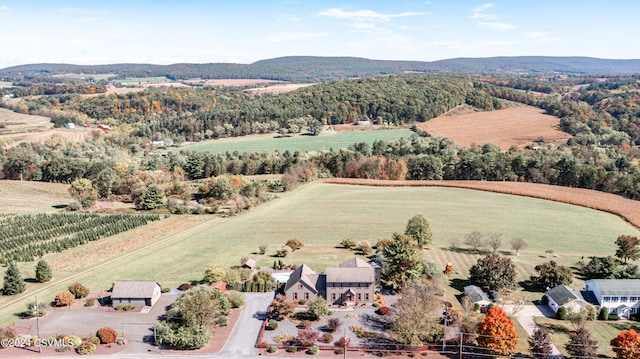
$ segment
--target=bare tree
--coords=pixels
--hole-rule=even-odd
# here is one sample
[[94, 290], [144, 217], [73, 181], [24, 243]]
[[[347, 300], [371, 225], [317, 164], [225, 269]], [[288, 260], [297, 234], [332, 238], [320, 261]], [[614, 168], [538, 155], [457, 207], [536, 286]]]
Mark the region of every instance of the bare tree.
[[514, 238], [511, 242], [511, 248], [516, 251], [516, 256], [520, 255], [519, 254], [519, 250], [524, 248], [527, 247], [527, 244], [523, 239], [519, 238]]
[[473, 248], [474, 252], [478, 252], [480, 248], [484, 247], [485, 243], [484, 244], [483, 237], [484, 235], [478, 231], [474, 231], [470, 233], [468, 233], [465, 237], [465, 243]]
[[503, 242], [502, 237], [502, 233], [498, 233], [497, 232], [489, 234], [489, 238], [487, 242], [488, 246], [492, 249], [494, 254], [496, 253], [498, 249], [502, 246]]

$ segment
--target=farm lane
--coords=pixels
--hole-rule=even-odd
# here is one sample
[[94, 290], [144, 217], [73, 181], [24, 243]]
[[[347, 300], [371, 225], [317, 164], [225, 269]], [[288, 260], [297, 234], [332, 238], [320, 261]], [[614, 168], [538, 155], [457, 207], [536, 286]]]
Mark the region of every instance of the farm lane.
[[[507, 313], [511, 313], [512, 316], [516, 318], [525, 331], [532, 337], [533, 332], [537, 327], [534, 321], [534, 317], [546, 316], [547, 308], [542, 307], [535, 305], [524, 305], [520, 306], [516, 305], [503, 305], [503, 307]], [[552, 354], [554, 358], [564, 358], [564, 357], [556, 346], [552, 342]]]
[[137, 249], [106, 261], [95, 266], [72, 275], [53, 281], [33, 292], [27, 292], [17, 298], [7, 302], [0, 306], [0, 311], [7, 309], [9, 307], [34, 296], [41, 294], [54, 287], [62, 284], [71, 282], [73, 280], [116, 262], [124, 260], [133, 256], [139, 253], [150, 249], [172, 240], [187, 233], [194, 232], [211, 225], [213, 223], [221, 220], [221, 217], [215, 217], [187, 229], [174, 233], [163, 239], [149, 243]]
[[224, 358], [251, 357], [258, 355], [255, 346], [264, 318], [266, 311], [274, 297], [274, 292], [266, 293], [244, 293], [245, 297], [245, 303], [240, 317], [235, 327], [220, 353], [216, 355]]

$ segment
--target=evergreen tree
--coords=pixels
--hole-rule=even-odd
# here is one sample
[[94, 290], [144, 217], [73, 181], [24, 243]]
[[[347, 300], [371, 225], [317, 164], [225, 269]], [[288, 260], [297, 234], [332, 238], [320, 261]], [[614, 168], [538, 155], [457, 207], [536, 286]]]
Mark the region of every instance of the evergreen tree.
[[47, 282], [47, 281], [51, 280], [52, 276], [52, 271], [48, 263], [44, 260], [40, 260], [37, 264], [35, 272], [35, 276], [37, 281], [41, 283]]
[[536, 359], [541, 359], [548, 358], [552, 353], [552, 346], [550, 338], [548, 334], [540, 328], [536, 328], [533, 333], [533, 334], [529, 339], [529, 345], [531, 356]]
[[588, 358], [597, 356], [597, 341], [592, 339], [590, 331], [585, 327], [580, 327], [573, 331], [570, 335], [569, 341], [565, 345], [566, 350], [568, 351], [571, 356], [578, 358]]
[[18, 268], [15, 262], [12, 261], [9, 266], [9, 267], [5, 273], [4, 280], [4, 285], [2, 291], [3, 295], [15, 295], [24, 292], [26, 288], [26, 285]]
[[162, 207], [166, 199], [164, 190], [160, 187], [152, 183], [142, 197], [138, 205], [139, 208], [145, 210], [150, 210]]

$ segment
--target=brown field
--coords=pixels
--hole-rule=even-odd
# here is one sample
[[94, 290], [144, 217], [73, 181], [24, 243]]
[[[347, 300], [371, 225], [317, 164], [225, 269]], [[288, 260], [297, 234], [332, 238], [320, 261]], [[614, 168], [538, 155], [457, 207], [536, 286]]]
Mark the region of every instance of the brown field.
[[465, 113], [458, 115], [443, 115], [418, 125], [422, 129], [433, 135], [451, 138], [461, 145], [469, 146], [473, 143], [481, 145], [490, 142], [495, 143], [505, 150], [514, 145], [522, 147], [532, 144], [536, 139], [543, 138], [547, 142], [563, 142], [572, 136], [559, 130], [559, 121], [557, 117], [545, 114], [543, 110], [529, 106], [516, 107], [493, 111]]
[[53, 124], [48, 117], [23, 114], [17, 113], [6, 109], [0, 108], [0, 125], [4, 125], [4, 128], [0, 128], [0, 141], [3, 147], [7, 148], [15, 146], [21, 142], [42, 142], [50, 140], [62, 142], [67, 141], [79, 142], [84, 140], [90, 133], [90, 129], [78, 128], [72, 130], [64, 128], [53, 128]]
[[4, 213], [9, 212], [48, 212], [57, 211], [60, 206], [66, 205], [74, 200], [68, 192], [69, 185], [65, 184], [40, 182], [22, 181], [2, 180], [0, 183], [0, 212]]
[[249, 92], [255, 94], [270, 94], [272, 95], [284, 93], [296, 90], [305, 87], [315, 85], [312, 83], [297, 84], [291, 83], [286, 83], [284, 84], [277, 84], [269, 86], [263, 87], [251, 88], [244, 91]]
[[233, 87], [257, 86], [261, 85], [277, 83], [282, 83], [282, 81], [262, 79], [201, 79], [190, 79], [183, 82], [193, 84], [200, 84], [204, 85], [215, 86], [219, 85]]
[[593, 190], [522, 182], [478, 181], [403, 181], [332, 178], [323, 181], [327, 183], [375, 186], [403, 186], [407, 187], [416, 186], [428, 186], [460, 188], [523, 196], [553, 201], [585, 207], [618, 215], [635, 227], [640, 228], [640, 202], [612, 194]]

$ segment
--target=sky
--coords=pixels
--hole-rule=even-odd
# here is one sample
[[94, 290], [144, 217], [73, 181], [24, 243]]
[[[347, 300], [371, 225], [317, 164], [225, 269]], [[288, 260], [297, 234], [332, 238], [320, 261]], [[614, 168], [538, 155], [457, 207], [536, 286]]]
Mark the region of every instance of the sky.
[[285, 56], [352, 56], [372, 59], [431, 61], [461, 57], [524, 56], [585, 56], [614, 59], [640, 59], [640, 47], [638, 43], [640, 4], [639, 0], [611, 0], [603, 1], [581, 0], [479, 0], [388, 0], [384, 1], [290, 0], [219, 0], [146, 1], [140, 0], [78, 1], [38, 0], [0, 0], [0, 68], [33, 63], [108, 64], [117, 63], [251, 63], [259, 60]]

